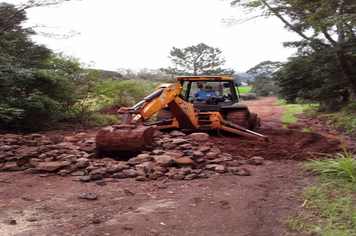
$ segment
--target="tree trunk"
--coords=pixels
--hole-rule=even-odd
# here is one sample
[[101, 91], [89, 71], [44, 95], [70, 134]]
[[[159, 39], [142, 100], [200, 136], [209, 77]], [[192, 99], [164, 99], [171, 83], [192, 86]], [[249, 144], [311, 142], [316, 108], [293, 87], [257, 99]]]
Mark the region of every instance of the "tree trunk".
[[356, 64], [351, 57], [344, 54], [346, 53], [340, 52], [336, 52], [336, 56], [340, 65], [345, 81], [347, 81], [348, 84], [353, 94], [353, 100], [356, 100], [356, 74], [354, 70], [351, 68], [356, 68]]

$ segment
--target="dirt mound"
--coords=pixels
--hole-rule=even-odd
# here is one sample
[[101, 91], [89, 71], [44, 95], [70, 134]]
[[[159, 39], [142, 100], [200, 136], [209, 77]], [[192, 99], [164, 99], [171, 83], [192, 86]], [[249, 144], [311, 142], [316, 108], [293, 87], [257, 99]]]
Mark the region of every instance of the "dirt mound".
[[337, 140], [331, 139], [316, 133], [308, 132], [302, 132], [295, 130], [271, 129], [261, 129], [256, 130], [259, 132], [270, 137], [271, 142], [257, 142], [253, 140], [248, 140], [245, 138], [221, 137], [217, 135], [211, 136], [209, 141], [217, 143], [220, 149], [231, 154], [238, 155], [246, 159], [256, 156], [260, 156], [269, 160], [292, 159], [304, 160], [312, 158], [311, 152], [317, 156], [317, 153], [324, 153], [328, 154], [337, 152], [340, 142]]

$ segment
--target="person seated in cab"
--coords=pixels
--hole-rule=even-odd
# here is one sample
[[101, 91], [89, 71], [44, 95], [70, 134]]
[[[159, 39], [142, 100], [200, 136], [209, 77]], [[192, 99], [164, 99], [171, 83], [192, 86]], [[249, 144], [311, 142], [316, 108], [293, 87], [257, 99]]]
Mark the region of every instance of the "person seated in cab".
[[191, 95], [191, 96], [196, 98], [197, 101], [212, 101], [215, 97], [215, 99], [218, 98], [218, 95], [213, 91], [211, 86], [205, 86], [205, 89], [197, 92]]

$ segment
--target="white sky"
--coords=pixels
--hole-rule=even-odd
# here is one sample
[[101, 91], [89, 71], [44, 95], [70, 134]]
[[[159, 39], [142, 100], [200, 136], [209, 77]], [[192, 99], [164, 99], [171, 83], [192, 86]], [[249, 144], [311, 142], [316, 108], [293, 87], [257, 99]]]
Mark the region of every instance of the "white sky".
[[[230, 27], [224, 26], [221, 22], [223, 18], [229, 18], [233, 16], [237, 18], [246, 18], [242, 11], [230, 6], [231, 1], [213, 0], [83, 0], [79, 1], [69, 1], [57, 6], [28, 9], [27, 14], [29, 19], [28, 25], [40, 24], [55, 28], [39, 29], [56, 33], [61, 28], [61, 32], [76, 31], [81, 34], [69, 39], [52, 39], [38, 36], [34, 38], [39, 44], [44, 44], [55, 52], [63, 52], [69, 56], [74, 56], [84, 63], [94, 62], [93, 68], [115, 71], [120, 68], [131, 69], [156, 69], [170, 66], [169, 53], [173, 47], [183, 48], [201, 43], [222, 50], [222, 55], [227, 60], [223, 68], [231, 68], [237, 71], [245, 71], [263, 61], [284, 61], [295, 52], [295, 49], [287, 49], [282, 47], [282, 42], [300, 39], [296, 35], [285, 30], [281, 22], [275, 18], [266, 19], [261, 18]], [[4, 0], [6, 2], [16, 4], [27, 0]]]

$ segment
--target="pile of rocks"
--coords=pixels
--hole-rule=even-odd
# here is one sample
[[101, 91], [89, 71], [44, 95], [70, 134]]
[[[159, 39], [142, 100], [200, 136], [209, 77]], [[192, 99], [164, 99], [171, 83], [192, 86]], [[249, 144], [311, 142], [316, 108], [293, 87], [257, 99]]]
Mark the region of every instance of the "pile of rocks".
[[254, 157], [246, 161], [230, 154], [221, 152], [214, 144], [207, 142], [209, 135], [205, 133], [194, 133], [187, 135], [178, 131], [174, 131], [169, 134], [158, 132], [155, 135], [154, 148], [152, 151], [144, 152], [126, 161], [122, 161], [111, 158], [99, 158], [96, 152], [95, 145], [95, 137], [89, 137], [84, 133], [80, 133], [72, 137], [66, 139], [60, 135], [54, 135], [48, 136], [40, 134], [33, 134], [24, 136], [11, 134], [0, 135], [0, 171], [22, 171], [29, 174], [38, 173], [54, 173], [65, 176], [66, 175], [76, 176], [76, 180], [81, 181], [92, 181], [101, 180], [104, 178], [135, 178], [139, 181], [150, 180], [154, 180], [165, 177], [181, 180], [189, 180], [197, 178], [208, 178], [207, 171], [214, 171], [220, 173], [226, 173], [228, 172], [239, 175], [250, 175], [250, 172], [245, 168], [239, 166], [246, 163], [257, 164], [262, 164], [264, 158]]

